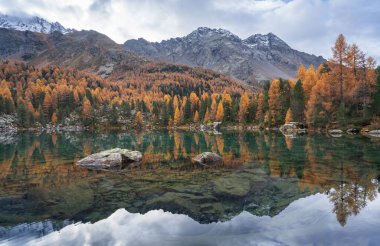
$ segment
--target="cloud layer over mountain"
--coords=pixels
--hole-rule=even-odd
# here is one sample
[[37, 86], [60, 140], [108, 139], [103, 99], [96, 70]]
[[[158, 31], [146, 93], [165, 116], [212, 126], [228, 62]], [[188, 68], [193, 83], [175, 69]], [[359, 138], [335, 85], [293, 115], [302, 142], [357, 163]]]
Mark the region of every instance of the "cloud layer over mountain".
[[204, 26], [227, 29], [243, 38], [247, 37], [253, 33], [265, 33], [272, 32], [287, 41], [289, 45], [298, 50], [326, 57], [330, 57], [330, 47], [339, 33], [345, 34], [350, 42], [355, 42], [368, 54], [380, 60], [380, 48], [377, 44], [380, 39], [380, 32], [377, 26], [380, 21], [379, 11], [380, 7], [380, 2], [376, 1], [342, 0], [245, 0], [234, 2], [223, 0], [196, 0], [192, 1], [174, 0], [164, 0], [160, 1], [148, 0], [88, 0], [78, 1], [74, 0], [62, 1], [36, 0], [26, 1], [16, 0], [14, 1], [0, 1], [0, 12], [4, 14], [21, 15], [37, 15], [52, 21], [57, 21], [66, 27], [78, 29], [92, 29], [103, 33], [120, 43], [132, 38], [143, 37], [150, 41], [158, 41], [178, 36], [183, 36], [200, 26]]

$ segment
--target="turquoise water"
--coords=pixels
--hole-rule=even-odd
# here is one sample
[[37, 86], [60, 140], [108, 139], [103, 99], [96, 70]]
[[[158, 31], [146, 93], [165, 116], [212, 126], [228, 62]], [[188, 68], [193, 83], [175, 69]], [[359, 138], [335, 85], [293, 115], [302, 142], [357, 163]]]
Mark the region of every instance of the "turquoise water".
[[[247, 245], [256, 244], [303, 245], [307, 244], [338, 245], [377, 245], [380, 238], [377, 231], [380, 226], [380, 202], [378, 198], [380, 173], [380, 139], [357, 136], [346, 136], [335, 138], [323, 135], [313, 135], [290, 138], [276, 133], [226, 132], [216, 135], [205, 133], [156, 131], [137, 134], [125, 132], [94, 133], [90, 132], [46, 134], [24, 133], [0, 143], [0, 244], [81, 245], [85, 244], [156, 245]], [[75, 161], [92, 153], [117, 147], [142, 151], [144, 160], [139, 167], [131, 167], [119, 172], [87, 170], [74, 165]], [[191, 163], [191, 157], [205, 151], [212, 151], [222, 156], [225, 164], [213, 167], [198, 166]]]

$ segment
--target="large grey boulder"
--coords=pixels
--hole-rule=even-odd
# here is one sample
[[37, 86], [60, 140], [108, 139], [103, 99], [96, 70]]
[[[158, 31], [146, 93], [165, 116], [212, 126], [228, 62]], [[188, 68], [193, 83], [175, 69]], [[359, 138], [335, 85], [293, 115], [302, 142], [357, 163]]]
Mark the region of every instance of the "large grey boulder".
[[135, 164], [135, 165], [140, 163], [142, 159], [142, 154], [138, 151], [133, 151], [126, 149], [114, 148], [116, 149], [107, 150], [97, 153], [91, 155], [77, 162], [76, 165], [88, 168], [95, 169], [108, 169], [119, 170], [126, 167], [128, 165]]
[[208, 165], [221, 164], [223, 161], [222, 157], [214, 153], [210, 152], [205, 152], [198, 155], [193, 158], [192, 157], [192, 162], [195, 163], [197, 163], [203, 165]]

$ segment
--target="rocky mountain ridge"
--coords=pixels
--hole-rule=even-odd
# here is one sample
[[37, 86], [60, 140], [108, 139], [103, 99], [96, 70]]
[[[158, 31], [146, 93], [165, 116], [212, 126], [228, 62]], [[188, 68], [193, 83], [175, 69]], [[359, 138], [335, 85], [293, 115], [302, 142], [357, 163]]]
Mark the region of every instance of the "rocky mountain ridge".
[[150, 42], [142, 38], [129, 40], [124, 43], [125, 49], [139, 55], [158, 60], [184, 64], [192, 66], [200, 66], [212, 69], [232, 76], [238, 79], [246, 81], [258, 81], [276, 78], [280, 77], [285, 78], [294, 78], [299, 65], [302, 64], [306, 66], [312, 65], [317, 66], [326, 61], [323, 57], [312, 55], [302, 52], [293, 49], [281, 39], [272, 33], [264, 34], [255, 34], [245, 39], [241, 39], [236, 35], [227, 30], [221, 29], [213, 29], [205, 27], [200, 27], [186, 36], [179, 38], [173, 38], [159, 42]]
[[244, 39], [224, 29], [213, 29], [206, 27], [200, 27], [184, 37], [174, 38], [160, 42], [150, 42], [142, 38], [127, 41], [122, 45], [116, 43], [106, 36], [95, 31], [77, 31], [73, 29], [67, 29], [57, 22], [51, 23], [39, 17], [19, 17], [4, 15], [0, 15], [0, 58], [20, 60], [38, 65], [58, 65], [91, 71], [106, 77], [116, 70], [122, 72], [126, 69], [130, 69], [151, 59], [166, 62], [211, 69], [245, 82], [249, 84], [281, 77], [286, 79], [295, 78], [296, 72], [300, 64], [307, 66], [312, 65], [317, 66], [326, 61], [320, 56], [316, 56], [295, 50], [278, 37], [272, 33], [265, 34], [256, 34]]
[[64, 27], [58, 22], [50, 22], [42, 18], [36, 16], [32, 17], [24, 16], [26, 17], [12, 16], [8, 15], [0, 14], [0, 28], [4, 28], [21, 31], [29, 31], [43, 33], [48, 34], [57, 31], [63, 34], [67, 34], [68, 33], [73, 32], [73, 29], [69, 29]]
[[58, 32], [53, 32], [48, 34], [28, 31], [19, 31], [10, 29], [0, 28], [0, 59], [18, 60], [39, 66], [50, 65], [56, 65], [65, 67], [69, 67], [101, 75], [103, 77], [107, 77], [114, 71], [122, 72], [133, 69], [138, 66], [147, 62], [147, 60], [123, 49], [120, 45], [116, 43], [106, 36], [95, 31], [75, 31], [65, 34]]

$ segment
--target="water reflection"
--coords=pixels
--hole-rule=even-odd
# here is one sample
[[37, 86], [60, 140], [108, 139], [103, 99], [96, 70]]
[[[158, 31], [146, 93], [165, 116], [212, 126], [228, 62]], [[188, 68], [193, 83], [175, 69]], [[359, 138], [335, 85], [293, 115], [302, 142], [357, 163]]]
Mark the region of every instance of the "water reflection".
[[[147, 213], [152, 210], [161, 209], [174, 213], [183, 214], [203, 224], [220, 221], [229, 221], [244, 210], [253, 215], [276, 217], [291, 204], [303, 197], [309, 197], [314, 194], [323, 194], [324, 203], [320, 209], [327, 213], [334, 213], [336, 222], [345, 227], [350, 225], [349, 218], [358, 215], [370, 204], [377, 200], [380, 163], [380, 144], [378, 140], [357, 136], [353, 137], [331, 138], [321, 135], [292, 138], [276, 134], [266, 134], [247, 132], [225, 132], [221, 135], [193, 132], [159, 132], [139, 133], [138, 134], [121, 132], [103, 133], [19, 134], [12, 140], [0, 144], [0, 225], [5, 230], [0, 230], [0, 237], [9, 237], [9, 228], [21, 223], [30, 223], [49, 220], [53, 228], [61, 228], [69, 221], [95, 222], [108, 217], [119, 208], [123, 208], [132, 213]], [[72, 165], [77, 160], [95, 152], [116, 147], [128, 148], [143, 152], [143, 163], [140, 167], [129, 169], [122, 173], [91, 171]], [[189, 159], [204, 150], [218, 153], [223, 157], [224, 165], [213, 168], [194, 166]]]
[[[161, 210], [153, 210], [144, 214], [130, 213], [123, 209], [118, 210], [106, 219], [97, 222], [93, 224], [82, 224], [70, 225], [64, 228], [59, 232], [54, 232], [41, 238], [31, 234], [27, 237], [9, 240], [14, 243], [23, 244], [27, 242], [31, 245], [53, 245], [57, 244], [70, 245], [207, 245], [327, 245], [376, 245], [380, 238], [377, 229], [380, 225], [380, 201], [375, 201], [370, 208], [366, 210], [346, 227], [341, 227], [330, 212], [321, 208], [332, 207], [327, 195], [317, 194], [295, 201], [278, 215], [272, 218], [268, 216], [255, 216], [247, 212], [243, 212], [228, 221], [208, 224], [201, 224], [186, 215], [175, 214]], [[47, 230], [52, 225], [46, 224]]]

